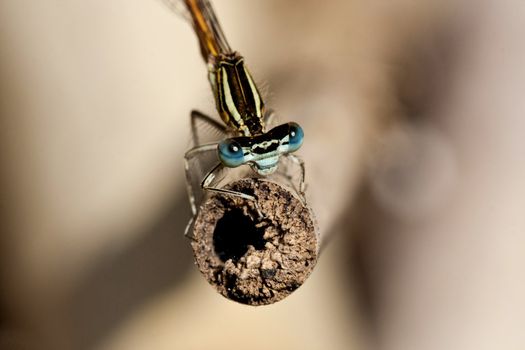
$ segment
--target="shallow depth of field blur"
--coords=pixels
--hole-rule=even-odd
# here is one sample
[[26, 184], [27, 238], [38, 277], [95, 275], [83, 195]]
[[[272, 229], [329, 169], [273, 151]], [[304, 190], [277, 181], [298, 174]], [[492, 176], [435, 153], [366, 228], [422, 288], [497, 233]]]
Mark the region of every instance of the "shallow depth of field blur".
[[326, 243], [320, 261], [308, 281], [287, 299], [271, 306], [257, 308], [236, 304], [215, 293], [194, 266], [190, 246], [182, 234], [190, 215], [185, 186], [182, 157], [190, 143], [189, 112], [193, 108], [217, 116], [195, 36], [189, 24], [169, 10], [162, 0], [123, 1], [1, 0], [0, 13], [0, 349], [361, 349], [366, 350], [525, 349], [525, 68], [525, 2], [513, 0], [371, 1], [215, 0], [214, 6], [231, 46], [243, 54], [270, 107], [276, 109], [281, 119], [300, 121], [305, 131], [305, 143], [300, 152], [307, 164], [308, 195]]

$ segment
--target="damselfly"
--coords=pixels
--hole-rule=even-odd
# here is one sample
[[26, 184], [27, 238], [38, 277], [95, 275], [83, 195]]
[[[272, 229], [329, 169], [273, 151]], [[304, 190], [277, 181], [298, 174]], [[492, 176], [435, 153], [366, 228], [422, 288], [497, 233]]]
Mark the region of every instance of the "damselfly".
[[[222, 170], [248, 165], [260, 176], [267, 176], [277, 171], [281, 156], [300, 166], [301, 172], [298, 191], [304, 203], [304, 184], [305, 168], [302, 159], [290, 153], [297, 151], [303, 143], [304, 132], [297, 123], [291, 122], [282, 124], [267, 130], [275, 114], [266, 108], [260, 93], [240, 54], [231, 49], [224, 35], [210, 3], [206, 0], [184, 0], [184, 4], [171, 2], [171, 4], [182, 5], [186, 10], [186, 16], [191, 22], [199, 41], [201, 54], [208, 68], [208, 79], [211, 85], [217, 109], [223, 123], [197, 111], [191, 111], [191, 121], [194, 146], [185, 153], [185, 167], [189, 197], [193, 214], [196, 215], [196, 190], [210, 191], [244, 198], [255, 202], [255, 198], [249, 194], [235, 191], [218, 186], [217, 175]], [[198, 189], [191, 181], [192, 174], [191, 159], [213, 151], [216, 160], [215, 164], [203, 177]], [[208, 124], [211, 128], [221, 131], [227, 137], [219, 142], [200, 144], [197, 127], [198, 121]]]

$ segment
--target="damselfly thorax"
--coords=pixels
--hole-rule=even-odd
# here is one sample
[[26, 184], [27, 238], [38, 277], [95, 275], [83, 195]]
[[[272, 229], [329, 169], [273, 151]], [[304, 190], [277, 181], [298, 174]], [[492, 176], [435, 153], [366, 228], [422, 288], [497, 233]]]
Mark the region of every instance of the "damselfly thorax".
[[[248, 165], [260, 176], [267, 176], [277, 171], [280, 161], [284, 157], [300, 167], [301, 173], [299, 184], [299, 192], [304, 202], [304, 162], [292, 153], [299, 149], [303, 141], [304, 134], [298, 123], [288, 122], [268, 129], [274, 114], [266, 108], [260, 93], [241, 55], [231, 50], [212, 8], [208, 0], [184, 0], [185, 9], [199, 40], [201, 54], [208, 67], [208, 79], [211, 85], [218, 113], [223, 123], [196, 111], [192, 111], [191, 120], [194, 145], [185, 155], [185, 166], [189, 195], [193, 213], [196, 214], [196, 186], [193, 180], [195, 170], [191, 163], [195, 159], [213, 153], [217, 163], [203, 176], [199, 186], [200, 190], [209, 191], [255, 200], [251, 195], [219, 187], [218, 174], [222, 171]], [[224, 134], [224, 139], [211, 143], [201, 143], [197, 126], [199, 121]]]
[[213, 90], [216, 103], [216, 107], [224, 123], [230, 128], [243, 136], [254, 136], [262, 134], [265, 130], [263, 117], [264, 113], [264, 104], [260, 94], [244, 62], [244, 58], [237, 53], [230, 54], [222, 54], [216, 57], [212, 57], [209, 66], [209, 80]]

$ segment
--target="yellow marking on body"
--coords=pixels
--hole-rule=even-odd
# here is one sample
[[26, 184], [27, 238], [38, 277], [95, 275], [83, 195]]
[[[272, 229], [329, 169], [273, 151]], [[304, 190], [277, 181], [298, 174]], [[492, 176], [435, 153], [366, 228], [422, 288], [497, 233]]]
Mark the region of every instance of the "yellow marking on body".
[[[225, 102], [229, 112], [238, 124], [240, 129], [244, 126], [244, 122], [234, 103], [228, 81], [227, 76], [226, 70], [223, 68], [221, 68], [223, 92], [223, 97], [225, 98]], [[249, 136], [249, 132], [245, 135]]]
[[187, 0], [186, 3], [190, 12], [193, 16], [194, 22], [198, 36], [201, 40], [201, 42], [207, 49], [208, 53], [214, 56], [218, 56], [219, 51], [218, 46], [208, 25], [206, 22], [200, 9], [196, 2], [191, 0]]

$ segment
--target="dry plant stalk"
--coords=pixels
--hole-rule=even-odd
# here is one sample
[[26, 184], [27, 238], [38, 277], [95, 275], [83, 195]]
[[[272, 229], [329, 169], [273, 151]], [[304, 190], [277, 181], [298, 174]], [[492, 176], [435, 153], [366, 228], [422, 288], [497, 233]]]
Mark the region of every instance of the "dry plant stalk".
[[306, 206], [291, 192], [279, 184], [264, 179], [250, 178], [231, 183], [226, 187], [237, 191], [251, 194], [256, 198], [262, 218], [258, 213], [253, 202], [242, 198], [218, 194], [212, 195], [202, 204], [194, 222], [192, 247], [198, 267], [208, 281], [222, 295], [237, 302], [254, 306], [270, 304], [283, 299], [303, 284], [314, 268], [319, 254], [320, 241], [312, 211]]

